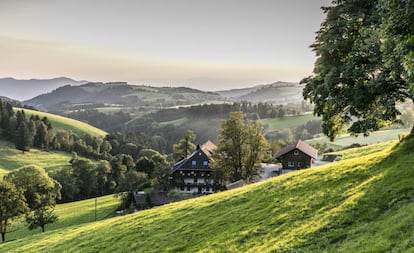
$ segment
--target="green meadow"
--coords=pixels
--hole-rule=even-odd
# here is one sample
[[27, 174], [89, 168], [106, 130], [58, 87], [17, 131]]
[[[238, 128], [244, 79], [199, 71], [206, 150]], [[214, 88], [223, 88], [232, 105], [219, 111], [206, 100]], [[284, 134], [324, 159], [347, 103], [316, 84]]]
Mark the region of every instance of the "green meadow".
[[292, 128], [292, 129], [297, 127], [300, 125], [305, 124], [309, 121], [318, 119], [319, 118], [311, 114], [302, 114], [304, 115], [286, 116], [280, 119], [278, 118], [272, 118], [264, 119], [260, 120], [261, 125], [267, 127], [267, 131], [271, 131], [280, 130], [284, 128]]
[[[32, 115], [39, 115], [39, 117], [47, 117], [52, 124], [54, 130], [64, 130], [71, 131], [79, 136], [81, 136], [87, 133], [92, 135], [99, 136], [104, 136], [108, 133], [102, 130], [92, 126], [86, 123], [72, 119], [57, 115], [44, 112], [36, 111], [25, 109], [24, 109], [27, 119]], [[15, 110], [21, 110], [21, 108], [15, 108]]]
[[[85, 223], [95, 222], [95, 199], [88, 199], [86, 200], [78, 201], [70, 203], [60, 204], [56, 205], [55, 212], [58, 216], [58, 220], [55, 223], [46, 225], [46, 232], [51, 233], [55, 230], [73, 226], [78, 226]], [[112, 195], [109, 195], [96, 198], [96, 220], [101, 220], [113, 216], [117, 207], [119, 206], [120, 200]], [[10, 241], [28, 236], [32, 236], [40, 233], [40, 229], [32, 230], [28, 229], [23, 219], [23, 217], [15, 222], [11, 232], [6, 234], [6, 240]]]
[[4, 243], [0, 247], [1, 252], [253, 252], [414, 252], [414, 158], [413, 154], [414, 138], [410, 137], [400, 143], [396, 141], [387, 143], [382, 146], [377, 145], [349, 150], [347, 156], [351, 158], [323, 166], [290, 173], [241, 188], [175, 203], [127, 215], [60, 229]]
[[23, 153], [15, 148], [13, 144], [9, 142], [0, 140], [0, 178], [2, 178], [4, 174], [8, 173], [10, 171], [26, 165], [36, 165], [41, 167], [48, 171], [52, 170], [56, 168], [65, 167], [69, 167], [70, 165], [71, 154], [65, 152], [53, 151], [43, 151], [36, 149], [32, 149], [28, 152]]

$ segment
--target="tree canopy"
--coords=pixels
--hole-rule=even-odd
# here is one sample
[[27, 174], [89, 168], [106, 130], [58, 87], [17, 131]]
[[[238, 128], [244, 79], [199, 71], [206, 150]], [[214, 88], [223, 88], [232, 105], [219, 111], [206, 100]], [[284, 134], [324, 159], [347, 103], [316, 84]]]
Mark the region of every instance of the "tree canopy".
[[53, 213], [53, 209], [56, 203], [56, 199], [60, 199], [61, 195], [60, 191], [62, 186], [56, 181], [48, 176], [48, 174], [40, 167], [29, 165], [13, 171], [7, 174], [4, 178], [4, 180], [12, 183], [16, 186], [17, 190], [22, 191], [29, 207], [33, 212], [26, 216], [26, 220], [30, 228], [32, 229], [40, 226], [43, 232], [46, 224], [54, 222], [57, 218]]
[[265, 159], [269, 146], [262, 133], [261, 126], [258, 124], [251, 121], [245, 122], [245, 114], [241, 112], [231, 112], [228, 120], [222, 121], [221, 128], [219, 135], [218, 146], [213, 156], [212, 165], [216, 179], [219, 179], [219, 183], [223, 184], [227, 181], [233, 182], [242, 179], [251, 182], [258, 176], [260, 169], [258, 163]]
[[0, 181], [0, 230], [2, 237], [2, 241], [5, 242], [5, 235], [8, 229], [11, 225], [11, 220], [17, 216], [26, 213], [28, 209], [25, 198], [22, 192], [17, 189], [13, 184], [3, 180], [4, 181]]
[[[332, 2], [331, 6], [322, 8], [327, 15], [317, 34], [315, 41], [311, 46], [317, 57], [312, 75], [303, 79], [301, 83], [306, 84], [303, 92], [304, 98], [315, 104], [314, 113], [322, 118], [323, 122], [322, 126], [323, 132], [333, 140], [346, 127], [351, 134], [363, 133], [365, 135], [398, 121], [399, 112], [395, 107], [398, 102], [413, 98], [412, 81], [412, 58], [408, 56], [413, 54], [413, 33], [412, 29], [413, 11], [413, 1], [384, 1], [372, 0], [362, 1], [338, 0]], [[396, 14], [399, 18], [398, 25], [393, 18]]]

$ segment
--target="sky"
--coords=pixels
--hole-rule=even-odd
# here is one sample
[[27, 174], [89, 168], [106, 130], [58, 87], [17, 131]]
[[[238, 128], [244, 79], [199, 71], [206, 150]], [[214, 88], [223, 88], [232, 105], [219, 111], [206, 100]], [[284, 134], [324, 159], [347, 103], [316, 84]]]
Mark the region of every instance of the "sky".
[[0, 77], [12, 77], [18, 79], [67, 77], [78, 80], [110, 82], [115, 81], [125, 81], [129, 83], [162, 86], [185, 86], [207, 90], [215, 90], [244, 87], [281, 81], [296, 82], [311, 74], [316, 58], [310, 47], [325, 15], [319, 7], [329, 5], [330, 1], [326, 0], [121, 0], [0, 0]]

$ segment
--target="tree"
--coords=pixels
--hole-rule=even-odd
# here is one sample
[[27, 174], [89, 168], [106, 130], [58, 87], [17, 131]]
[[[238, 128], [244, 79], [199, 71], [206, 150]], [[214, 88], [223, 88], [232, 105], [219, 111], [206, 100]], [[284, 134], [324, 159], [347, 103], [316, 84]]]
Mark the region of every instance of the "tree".
[[100, 195], [103, 195], [105, 191], [105, 188], [108, 188], [107, 185], [108, 184], [110, 180], [110, 176], [112, 169], [111, 165], [108, 161], [104, 160], [100, 160], [97, 165], [97, 181], [100, 193]]
[[5, 235], [7, 230], [11, 225], [12, 219], [19, 215], [21, 215], [25, 213], [29, 210], [26, 202], [22, 192], [17, 189], [12, 183], [5, 181], [0, 181], [0, 230], [2, 238], [2, 242], [6, 241], [5, 240]]
[[[409, 89], [411, 94], [414, 94], [414, 89], [413, 85], [414, 81], [414, 29], [412, 22], [414, 19], [414, 2], [411, 0], [379, 0], [379, 8], [382, 19], [381, 30], [382, 32], [383, 50], [387, 64], [396, 67], [398, 70], [401, 66], [403, 68], [402, 77], [410, 82]], [[398, 75], [399, 72], [392, 73]]]
[[39, 123], [36, 130], [36, 133], [33, 140], [33, 144], [35, 147], [42, 148], [48, 148], [49, 142], [48, 127], [42, 122], [44, 121], [39, 121]]
[[183, 157], [187, 157], [189, 155], [194, 151], [196, 147], [194, 143], [193, 143], [196, 137], [195, 133], [191, 130], [186, 130], [182, 139], [180, 139], [178, 143], [173, 145], [173, 158], [175, 161], [179, 160]]
[[246, 123], [244, 122], [245, 115], [241, 112], [231, 112], [228, 120], [223, 121], [221, 124], [221, 128], [219, 133], [217, 150], [213, 155], [212, 165], [216, 179], [220, 182], [225, 183], [227, 180], [232, 182], [243, 179], [251, 183], [259, 173], [261, 168], [257, 164], [262, 161], [268, 153], [269, 146], [261, 131], [261, 126], [258, 124], [250, 121]]
[[[356, 1], [345, 0], [341, 1], [334, 1], [332, 6], [323, 8], [326, 15], [312, 47], [317, 57], [312, 76], [305, 78], [300, 82], [306, 84], [303, 92], [304, 98], [315, 104], [314, 111], [315, 115], [322, 116], [322, 131], [333, 140], [345, 128], [349, 126], [348, 131], [353, 134], [363, 133], [365, 135], [396, 122], [399, 112], [395, 107], [396, 103], [403, 101], [407, 98], [413, 98], [406, 80], [402, 66], [402, 59], [398, 56], [392, 61], [387, 60], [381, 50], [383, 46], [384, 36], [388, 36], [387, 31], [381, 28], [382, 16], [378, 10], [378, 0]], [[406, 24], [410, 26], [412, 19], [407, 19]]]
[[27, 201], [28, 206], [33, 213], [26, 216], [26, 220], [29, 224], [29, 228], [34, 228], [40, 226], [43, 233], [45, 229], [45, 225], [56, 221], [56, 217], [52, 217], [53, 208], [55, 207], [56, 202], [61, 196], [60, 192], [61, 186], [58, 182], [48, 176], [48, 175], [42, 168], [32, 165], [24, 166], [7, 174], [3, 180], [13, 183], [18, 190], [22, 191]]
[[21, 150], [24, 155], [25, 150], [26, 151], [29, 151], [33, 141], [32, 140], [32, 136], [26, 123], [25, 122], [21, 122], [17, 130], [15, 145], [16, 149]]
[[72, 172], [79, 182], [79, 191], [81, 195], [79, 198], [84, 199], [96, 196], [98, 192], [97, 171], [96, 166], [91, 160], [84, 158], [79, 158], [72, 161], [72, 166], [73, 172]]
[[120, 181], [120, 182], [115, 191], [118, 193], [125, 192], [131, 192], [141, 190], [146, 186], [148, 185], [148, 178], [147, 174], [142, 172], [138, 172], [134, 170], [131, 170], [126, 173], [123, 176]]

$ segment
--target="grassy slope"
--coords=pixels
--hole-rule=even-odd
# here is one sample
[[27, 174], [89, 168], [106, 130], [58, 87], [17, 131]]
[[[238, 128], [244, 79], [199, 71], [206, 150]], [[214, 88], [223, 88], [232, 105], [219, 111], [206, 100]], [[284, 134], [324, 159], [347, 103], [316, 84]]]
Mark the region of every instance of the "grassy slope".
[[36, 149], [32, 149], [24, 154], [20, 151], [15, 149], [13, 144], [9, 142], [0, 140], [0, 179], [9, 171], [20, 167], [26, 165], [32, 164], [37, 165], [43, 168], [48, 171], [58, 167], [62, 167], [69, 166], [69, 162], [71, 158], [71, 154], [64, 152], [50, 151], [52, 152], [41, 151]]
[[260, 120], [261, 125], [265, 126], [266, 124], [268, 127], [268, 131], [271, 131], [280, 130], [284, 128], [292, 128], [292, 129], [309, 121], [318, 119], [318, 118], [311, 114], [304, 114], [306, 115], [291, 116], [287, 116], [281, 119], [276, 118], [270, 119], [264, 119]]
[[[414, 188], [412, 183], [414, 179], [414, 158], [413, 154], [414, 138], [399, 144], [391, 144], [381, 151], [372, 153], [366, 147], [364, 151], [367, 155], [316, 168], [291, 173], [242, 188], [185, 201], [179, 202], [121, 217], [113, 218], [77, 227], [72, 227], [7, 243], [0, 246], [0, 251], [17, 252], [203, 252], [383, 252], [396, 251], [414, 252]], [[359, 153], [359, 149], [353, 149], [353, 153]]]
[[[58, 216], [58, 221], [52, 224], [46, 225], [46, 231], [50, 231], [71, 226], [78, 225], [94, 221], [95, 219], [95, 199], [84, 200], [75, 202], [56, 205], [55, 212]], [[120, 202], [118, 198], [114, 198], [114, 194], [97, 198], [97, 220], [101, 220], [113, 215]], [[17, 238], [39, 234], [40, 229], [33, 230], [29, 230], [23, 220], [15, 221], [14, 227], [12, 232], [6, 234], [6, 240], [13, 240]]]
[[[70, 130], [76, 134], [80, 136], [86, 133], [87, 133], [98, 136], [104, 136], [108, 133], [102, 130], [92, 126], [86, 123], [75, 120], [57, 115], [47, 113], [43, 112], [28, 110], [29, 109], [24, 109], [26, 116], [29, 117], [33, 114], [38, 115], [42, 118], [42, 117], [46, 117], [51, 121], [52, 125], [55, 130], [65, 130], [69, 131]], [[21, 110], [18, 108], [16, 108], [16, 110]]]
[[405, 129], [392, 129], [379, 131], [371, 133], [369, 136], [365, 137], [362, 134], [357, 137], [350, 136], [349, 134], [345, 134], [338, 137], [334, 142], [330, 142], [328, 138], [324, 136], [307, 141], [309, 143], [315, 143], [317, 142], [322, 143], [326, 143], [330, 145], [342, 147], [348, 146], [354, 143], [365, 144], [372, 144], [386, 142], [392, 140], [398, 140], [400, 134], [407, 134], [412, 128], [407, 128]]

